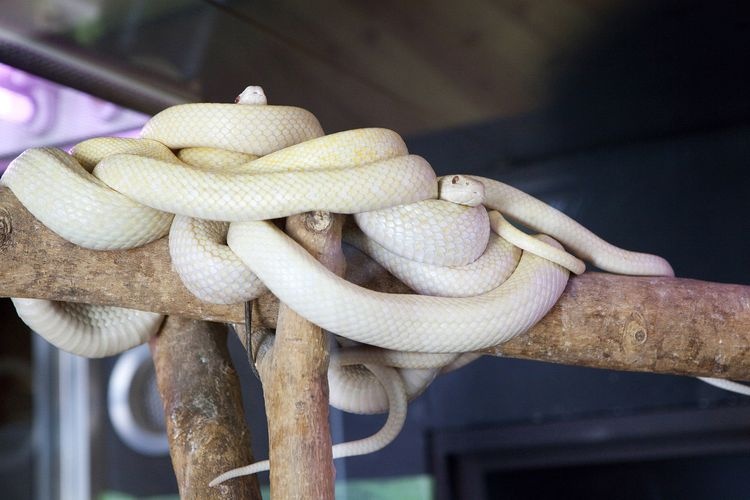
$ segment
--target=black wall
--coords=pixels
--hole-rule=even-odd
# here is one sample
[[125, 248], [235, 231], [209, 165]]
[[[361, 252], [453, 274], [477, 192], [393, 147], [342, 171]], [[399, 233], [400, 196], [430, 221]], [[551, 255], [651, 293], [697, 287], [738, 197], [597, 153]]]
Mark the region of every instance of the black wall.
[[[750, 267], [745, 257], [750, 251], [750, 172], [750, 104], [748, 63], [750, 4], [739, 2], [634, 2], [628, 14], [612, 20], [612, 26], [587, 42], [554, 87], [557, 91], [547, 106], [530, 114], [426, 136], [408, 138], [410, 151], [428, 158], [439, 174], [474, 173], [506, 181], [555, 205], [612, 243], [628, 248], [662, 255], [672, 263], [678, 276], [723, 282], [750, 284]], [[460, 430], [588, 418], [747, 405], [747, 400], [684, 377], [605, 371], [507, 359], [486, 358], [436, 381], [427, 393], [411, 405], [409, 422], [398, 442], [378, 454], [347, 460], [346, 471], [352, 477], [430, 472], [430, 436], [445, 429]], [[345, 416], [346, 438], [359, 437], [375, 430], [382, 419]], [[717, 477], [712, 471], [709, 481], [738, 481], [750, 497], [750, 483], [732, 474]]]

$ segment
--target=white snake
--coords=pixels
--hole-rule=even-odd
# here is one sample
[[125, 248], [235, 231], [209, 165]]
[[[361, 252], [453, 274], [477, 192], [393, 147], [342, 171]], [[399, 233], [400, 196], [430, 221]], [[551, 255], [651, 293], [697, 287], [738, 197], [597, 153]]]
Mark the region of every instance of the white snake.
[[[248, 88], [238, 104], [191, 104], [172, 107], [151, 118], [138, 139], [93, 139], [76, 145], [70, 154], [53, 148], [29, 149], [12, 162], [1, 180], [36, 218], [62, 237], [83, 247], [101, 250], [134, 248], [169, 234], [170, 251], [174, 265], [189, 290], [205, 302], [234, 303], [252, 300], [266, 287], [296, 312], [341, 338], [344, 348], [333, 356], [329, 378], [332, 405], [362, 414], [391, 410], [385, 428], [370, 438], [334, 447], [335, 456], [348, 456], [377, 450], [394, 438], [403, 424], [407, 399], [417, 396], [441, 370], [454, 369], [477, 357], [470, 352], [499, 344], [527, 330], [549, 311], [563, 291], [570, 272], [583, 273], [584, 263], [562, 249], [562, 245], [603, 270], [638, 275], [673, 275], [670, 265], [661, 257], [622, 250], [605, 242], [562, 213], [513, 188], [490, 179], [455, 175], [438, 180], [425, 159], [409, 154], [399, 135], [386, 129], [360, 129], [325, 136], [313, 114], [298, 108], [267, 105], [260, 89]], [[13, 299], [19, 314], [31, 327], [61, 349], [92, 357], [112, 355], [146, 341], [159, 327], [162, 317], [153, 313], [29, 299]], [[359, 229], [347, 232], [345, 240], [368, 254], [418, 293], [397, 295], [374, 292], [341, 279], [323, 266], [268, 220], [313, 210], [353, 214]], [[211, 484], [267, 468], [267, 462], [223, 474]], [[503, 216], [549, 236], [532, 237], [512, 226]], [[378, 347], [350, 346], [353, 341]]]

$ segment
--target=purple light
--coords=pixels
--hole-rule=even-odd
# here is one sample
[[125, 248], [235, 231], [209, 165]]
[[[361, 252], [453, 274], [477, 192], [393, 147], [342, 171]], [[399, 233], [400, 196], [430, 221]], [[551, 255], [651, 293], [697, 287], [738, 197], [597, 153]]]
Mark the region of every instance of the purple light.
[[[71, 88], [59, 85], [0, 62], [0, 158], [5, 159], [15, 156], [25, 149], [50, 145], [62, 146], [77, 143], [90, 137], [118, 135], [128, 137], [138, 137], [140, 128], [148, 117], [120, 107]], [[0, 162], [0, 174], [3, 167]]]
[[35, 109], [32, 99], [27, 96], [4, 87], [0, 87], [0, 119], [14, 123], [27, 123], [34, 117]]
[[28, 76], [25, 72], [4, 64], [0, 63], [0, 120], [16, 123], [28, 123], [33, 119], [35, 112], [35, 106], [34, 101], [28, 93]]

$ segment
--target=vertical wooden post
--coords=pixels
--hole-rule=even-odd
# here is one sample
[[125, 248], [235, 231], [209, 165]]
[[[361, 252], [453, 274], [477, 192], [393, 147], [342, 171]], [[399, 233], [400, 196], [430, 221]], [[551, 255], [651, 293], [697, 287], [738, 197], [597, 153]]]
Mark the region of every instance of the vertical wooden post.
[[[261, 369], [268, 422], [270, 453], [270, 476], [272, 497], [283, 499], [334, 499], [334, 471], [332, 462], [327, 375], [329, 356], [327, 337], [321, 328], [309, 322], [284, 305], [280, 304], [273, 354]], [[312, 212], [287, 218], [287, 232], [321, 262], [338, 274], [343, 274], [345, 263], [341, 249], [341, 231], [344, 217], [324, 212]]]
[[261, 500], [257, 476], [246, 476], [215, 487], [207, 486], [212, 479], [226, 470], [253, 462], [249, 431], [246, 426], [238, 377], [232, 365], [226, 343], [228, 330], [225, 325], [168, 316], [158, 335], [150, 343], [156, 370], [157, 383], [164, 405], [170, 452], [181, 499], [242, 499]]

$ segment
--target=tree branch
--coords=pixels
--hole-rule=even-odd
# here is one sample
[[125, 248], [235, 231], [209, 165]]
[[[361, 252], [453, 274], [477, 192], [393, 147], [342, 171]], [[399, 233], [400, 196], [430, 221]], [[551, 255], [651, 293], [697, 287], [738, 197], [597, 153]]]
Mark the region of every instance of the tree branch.
[[[91, 251], [68, 242], [52, 232], [27, 211], [9, 189], [0, 189], [0, 255], [5, 263], [14, 263], [3, 266], [0, 284], [0, 296], [36, 298], [119, 306], [212, 321], [244, 321], [243, 305], [214, 305], [199, 300], [186, 289], [172, 268], [167, 239], [163, 238], [139, 248], [121, 251]], [[265, 316], [264, 304], [272, 306], [267, 315], [275, 322], [277, 306], [269, 293], [258, 301], [260, 306], [259, 314]]]
[[150, 343], [157, 376], [157, 383], [163, 402], [170, 452], [181, 499], [261, 499], [257, 476], [248, 476], [213, 487], [207, 486], [214, 477], [232, 468], [254, 462], [250, 446], [250, 433], [246, 425], [238, 377], [231, 361], [227, 347], [227, 327], [224, 325], [169, 316], [158, 334]]
[[[674, 278], [649, 278], [587, 273], [572, 278], [559, 302], [545, 318], [527, 333], [487, 352], [491, 354], [602, 368], [745, 379], [750, 379], [750, 356], [746, 355], [750, 342], [750, 287]], [[0, 192], [0, 255], [7, 264], [0, 272], [0, 296], [14, 296], [115, 305], [209, 320], [241, 323], [244, 319], [243, 305], [219, 306], [201, 302], [186, 290], [171, 267], [166, 240], [160, 240], [141, 248], [125, 251], [100, 252], [83, 249], [65, 241], [48, 230], [26, 211], [8, 190]], [[348, 278], [375, 289], [403, 292], [407, 289], [377, 266], [356, 256], [349, 263]], [[266, 294], [256, 301], [254, 312], [260, 326], [275, 328], [278, 304], [272, 295]]]
[[488, 350], [489, 354], [611, 369], [704, 376], [745, 380], [750, 378], [750, 286], [712, 283], [689, 279], [632, 277], [598, 273], [586, 273], [570, 280], [561, 299], [541, 322], [525, 334], [507, 343]]
[[[264, 387], [270, 446], [270, 479], [272, 496], [280, 498], [301, 498], [334, 499], [334, 474], [329, 423], [329, 398], [327, 377], [329, 357], [327, 335], [321, 328], [309, 322], [282, 303], [279, 308], [278, 322], [272, 354], [266, 356], [259, 370]], [[341, 252], [341, 232], [343, 217], [324, 212], [312, 212], [288, 217], [286, 227], [288, 234], [325, 265], [339, 274], [343, 274], [344, 261]]]

